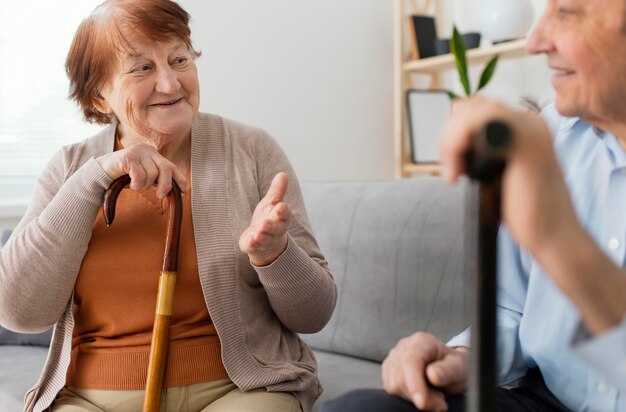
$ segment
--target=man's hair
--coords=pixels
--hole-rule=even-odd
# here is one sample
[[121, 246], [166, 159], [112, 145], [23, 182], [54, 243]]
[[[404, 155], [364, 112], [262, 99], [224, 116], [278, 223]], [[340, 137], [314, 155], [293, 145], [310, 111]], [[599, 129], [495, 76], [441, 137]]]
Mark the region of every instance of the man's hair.
[[119, 60], [120, 53], [133, 51], [128, 39], [146, 38], [153, 41], [162, 42], [174, 39], [182, 40], [194, 57], [198, 57], [200, 53], [195, 51], [192, 46], [189, 24], [190, 16], [184, 9], [172, 0], [107, 0], [95, 9], [79, 26], [67, 55], [65, 67], [70, 83], [69, 97], [77, 102], [88, 122], [102, 124], [112, 123], [114, 116], [97, 110], [93, 103], [94, 99], [102, 99], [99, 91], [111, 78]]

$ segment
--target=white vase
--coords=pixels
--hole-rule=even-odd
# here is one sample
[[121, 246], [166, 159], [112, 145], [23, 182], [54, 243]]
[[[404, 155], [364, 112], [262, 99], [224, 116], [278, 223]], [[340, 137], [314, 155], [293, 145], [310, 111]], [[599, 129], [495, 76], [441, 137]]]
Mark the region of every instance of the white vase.
[[480, 17], [480, 29], [483, 37], [494, 43], [522, 38], [526, 36], [533, 22], [533, 7], [530, 0], [484, 0], [481, 10]]

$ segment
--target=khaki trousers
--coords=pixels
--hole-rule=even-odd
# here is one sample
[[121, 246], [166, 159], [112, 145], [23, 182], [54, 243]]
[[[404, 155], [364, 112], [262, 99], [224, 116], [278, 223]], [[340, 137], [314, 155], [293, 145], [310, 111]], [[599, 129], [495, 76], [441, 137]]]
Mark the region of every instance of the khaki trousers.
[[[299, 402], [292, 393], [276, 392], [268, 392], [264, 389], [258, 389], [246, 392], [240, 391], [230, 379], [226, 379], [164, 389], [161, 402], [160, 412], [302, 412]], [[81, 411], [98, 412], [138, 412], [142, 410], [144, 390], [90, 390], [64, 387], [59, 393], [51, 407], [52, 412], [77, 412]]]

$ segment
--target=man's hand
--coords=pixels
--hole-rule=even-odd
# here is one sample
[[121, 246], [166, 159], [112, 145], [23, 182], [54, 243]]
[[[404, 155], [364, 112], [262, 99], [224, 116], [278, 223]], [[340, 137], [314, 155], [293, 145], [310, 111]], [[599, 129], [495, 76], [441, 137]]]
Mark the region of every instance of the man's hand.
[[249, 226], [240, 237], [239, 244], [241, 251], [249, 255], [251, 263], [256, 266], [266, 266], [275, 261], [286, 249], [288, 239], [287, 230], [291, 214], [290, 205], [282, 201], [288, 185], [288, 178], [286, 173], [280, 172], [273, 178], [270, 188], [265, 196], [256, 207]]
[[468, 371], [467, 360], [469, 353], [467, 348], [454, 349], [447, 346], [432, 335], [424, 332], [417, 332], [411, 336], [400, 340], [396, 346], [392, 349], [382, 365], [382, 375], [384, 388], [389, 394], [399, 396], [413, 402], [418, 409], [425, 410], [448, 410], [444, 394], [455, 394], [465, 391]]
[[515, 239], [533, 254], [565, 239], [569, 239], [582, 231], [582, 227], [578, 221], [555, 155], [549, 130], [543, 119], [533, 113], [514, 110], [496, 101], [480, 96], [456, 102], [442, 135], [441, 156], [444, 173], [448, 179], [453, 181], [465, 171], [464, 157], [472, 143], [473, 136], [490, 121], [497, 120], [504, 121], [511, 129], [513, 137], [513, 145], [507, 159], [507, 165], [503, 178], [502, 208], [503, 220]]

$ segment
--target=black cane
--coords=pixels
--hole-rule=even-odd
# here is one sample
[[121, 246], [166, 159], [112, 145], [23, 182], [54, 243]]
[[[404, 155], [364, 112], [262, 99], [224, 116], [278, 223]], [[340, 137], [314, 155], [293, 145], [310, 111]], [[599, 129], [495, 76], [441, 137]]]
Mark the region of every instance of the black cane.
[[474, 137], [473, 146], [466, 156], [466, 172], [472, 181], [468, 197], [467, 210], [468, 237], [466, 252], [467, 261], [470, 266], [470, 273], [475, 273], [474, 282], [475, 293], [473, 303], [472, 336], [472, 348], [470, 362], [469, 389], [467, 411], [472, 412], [488, 412], [496, 410], [495, 400], [496, 382], [496, 299], [497, 291], [497, 237], [501, 216], [501, 181], [506, 162], [506, 154], [512, 143], [511, 129], [503, 122], [494, 121], [487, 124], [483, 131]]

